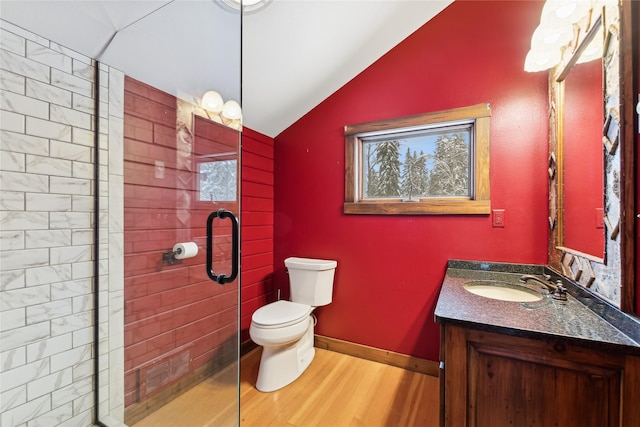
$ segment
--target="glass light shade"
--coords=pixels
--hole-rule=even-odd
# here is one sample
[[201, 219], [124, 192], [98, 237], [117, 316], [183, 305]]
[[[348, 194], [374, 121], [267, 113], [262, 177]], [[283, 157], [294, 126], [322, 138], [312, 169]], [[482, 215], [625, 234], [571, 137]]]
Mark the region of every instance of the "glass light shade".
[[554, 47], [559, 48], [565, 45], [571, 41], [573, 34], [572, 27], [566, 25], [558, 26], [544, 26], [541, 24], [535, 30], [532, 37], [532, 49], [540, 49], [544, 46], [549, 47], [553, 46]]
[[525, 60], [525, 71], [530, 72], [543, 71], [552, 68], [560, 62], [560, 49], [549, 48], [551, 49], [531, 49], [528, 53]]
[[228, 100], [224, 105], [222, 112], [222, 116], [227, 119], [232, 120], [239, 120], [242, 116], [242, 111], [240, 106], [237, 102], [232, 100]]
[[206, 110], [214, 113], [218, 113], [223, 110], [224, 103], [222, 97], [218, 92], [214, 91], [207, 91], [203, 96], [201, 100], [201, 107]]

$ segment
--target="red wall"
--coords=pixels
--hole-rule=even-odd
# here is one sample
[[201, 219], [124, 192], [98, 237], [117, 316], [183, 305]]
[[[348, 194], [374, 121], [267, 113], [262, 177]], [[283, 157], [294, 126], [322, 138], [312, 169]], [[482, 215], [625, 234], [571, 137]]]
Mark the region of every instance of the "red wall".
[[251, 316], [255, 310], [273, 300], [273, 209], [274, 179], [273, 174], [274, 140], [244, 127], [242, 135], [242, 198], [241, 210], [242, 260], [241, 278], [242, 290], [242, 317], [241, 324], [242, 334], [241, 338], [242, 342], [249, 340], [248, 330], [251, 322]]
[[[548, 122], [547, 73], [524, 73], [523, 65], [533, 31], [538, 24], [543, 2], [539, 1], [457, 1], [277, 137], [275, 143], [275, 286], [289, 294], [283, 259], [289, 256], [337, 259], [333, 304], [318, 309], [317, 334], [434, 360], [438, 360], [439, 328], [432, 318], [439, 289], [449, 259], [464, 259], [547, 264], [547, 223], [548, 191], [546, 174]], [[343, 214], [344, 188], [344, 125], [467, 106], [479, 103], [491, 103], [491, 207], [505, 210], [505, 228], [492, 228], [490, 216], [364, 216]]]

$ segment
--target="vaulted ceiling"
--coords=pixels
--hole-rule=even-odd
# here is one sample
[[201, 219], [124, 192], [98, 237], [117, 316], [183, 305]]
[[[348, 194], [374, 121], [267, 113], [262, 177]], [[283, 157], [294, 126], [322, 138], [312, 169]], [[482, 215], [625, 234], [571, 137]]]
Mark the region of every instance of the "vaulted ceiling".
[[258, 12], [243, 15], [222, 6], [218, 0], [78, 1], [35, 1], [1, 0], [0, 18], [4, 20], [120, 70], [132, 77], [187, 100], [195, 100], [208, 90], [215, 89], [226, 99], [241, 99], [244, 125], [273, 138], [449, 5], [452, 0], [274, 0]]

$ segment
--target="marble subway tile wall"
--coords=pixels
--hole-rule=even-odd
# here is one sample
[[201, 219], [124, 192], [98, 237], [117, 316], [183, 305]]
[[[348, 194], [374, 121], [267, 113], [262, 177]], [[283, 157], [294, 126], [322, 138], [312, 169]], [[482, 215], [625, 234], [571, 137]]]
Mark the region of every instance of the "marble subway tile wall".
[[[0, 425], [10, 427], [65, 426], [93, 426], [94, 398], [93, 246], [94, 242], [94, 90], [95, 62], [55, 43], [0, 20], [0, 383]], [[118, 148], [118, 122], [122, 122], [122, 107], [117, 95], [111, 95], [109, 85], [122, 86], [123, 75], [101, 65], [101, 149], [100, 276], [105, 295], [101, 300], [101, 352], [117, 355], [119, 336], [109, 336], [109, 315], [121, 312], [122, 302], [118, 303], [118, 279], [110, 289], [109, 276], [111, 271], [118, 273], [122, 261], [117, 249], [122, 240], [121, 218], [109, 212], [109, 202], [122, 197], [122, 155], [108, 153], [112, 143]], [[108, 416], [113, 409], [117, 420], [118, 396], [109, 390], [110, 368], [108, 363], [101, 366], [102, 403]], [[109, 244], [113, 241], [116, 251], [111, 253]], [[113, 111], [109, 111], [109, 102], [115, 103]]]

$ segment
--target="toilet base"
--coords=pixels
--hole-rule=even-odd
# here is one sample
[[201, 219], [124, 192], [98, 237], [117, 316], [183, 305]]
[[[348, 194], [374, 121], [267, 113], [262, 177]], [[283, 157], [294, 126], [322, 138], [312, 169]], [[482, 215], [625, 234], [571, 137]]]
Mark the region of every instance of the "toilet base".
[[289, 344], [277, 346], [264, 346], [261, 358], [256, 386], [259, 391], [266, 392], [274, 391], [283, 387], [291, 383], [299, 377], [307, 368], [313, 359], [315, 354], [314, 341], [314, 323], [312, 317], [309, 315], [309, 325], [303, 337], [297, 341]]

